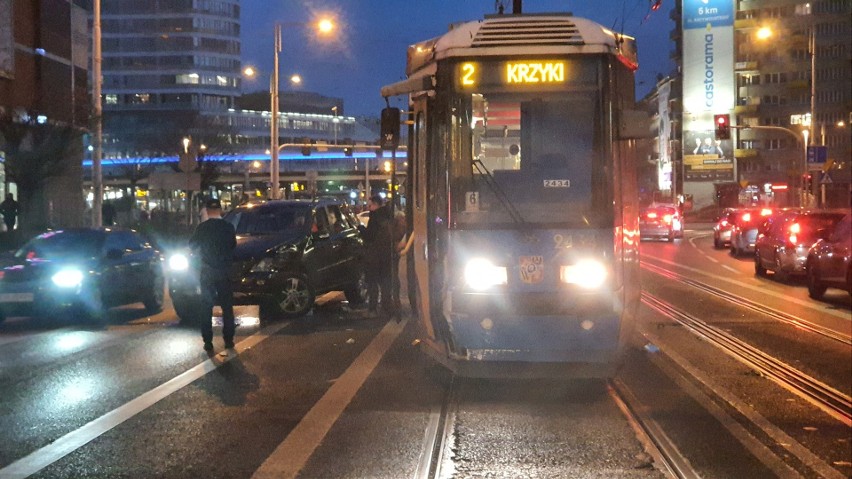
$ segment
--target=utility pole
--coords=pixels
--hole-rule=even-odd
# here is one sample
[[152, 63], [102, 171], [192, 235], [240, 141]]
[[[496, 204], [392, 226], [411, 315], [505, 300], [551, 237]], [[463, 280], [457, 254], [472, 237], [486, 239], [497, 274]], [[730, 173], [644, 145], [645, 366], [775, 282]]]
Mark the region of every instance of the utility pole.
[[270, 199], [279, 199], [279, 181], [280, 177], [279, 172], [279, 106], [279, 53], [282, 48], [281, 25], [276, 22], [274, 30], [274, 64], [271, 79], [270, 91], [271, 103], [271, 122], [270, 126], [271, 142], [270, 150], [271, 154], [270, 175]]
[[93, 104], [94, 134], [94, 140], [92, 160], [92, 179], [93, 191], [92, 214], [92, 225], [96, 227], [102, 226], [103, 185], [102, 164], [102, 102], [101, 98], [102, 84], [102, 62], [101, 39], [101, 0], [94, 0], [93, 25], [93, 70], [92, 74], [93, 82], [92, 98]]

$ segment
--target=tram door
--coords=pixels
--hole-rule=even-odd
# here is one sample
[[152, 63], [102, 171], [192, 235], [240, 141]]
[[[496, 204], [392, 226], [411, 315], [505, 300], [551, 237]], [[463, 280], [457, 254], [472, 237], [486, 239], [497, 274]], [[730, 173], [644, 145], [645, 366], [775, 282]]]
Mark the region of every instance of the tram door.
[[429, 200], [427, 188], [429, 176], [428, 153], [429, 140], [427, 122], [427, 96], [412, 98], [413, 127], [409, 144], [409, 154], [410, 205], [414, 242], [409, 256], [408, 285], [415, 288], [416, 304], [412, 304], [412, 308], [416, 310], [427, 340], [430, 346], [436, 346], [436, 329], [431, 319], [430, 297], [429, 240], [428, 208]]

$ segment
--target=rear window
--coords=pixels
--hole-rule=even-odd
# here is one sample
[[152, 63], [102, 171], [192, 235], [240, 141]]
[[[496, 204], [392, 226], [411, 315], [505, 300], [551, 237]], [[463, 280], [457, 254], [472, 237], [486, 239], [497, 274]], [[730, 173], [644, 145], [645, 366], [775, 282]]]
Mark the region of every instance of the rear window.
[[831, 230], [843, 217], [843, 214], [818, 214], [816, 215], [807, 215], [798, 217], [794, 222], [800, 225], [802, 235], [808, 238], [815, 238], [819, 229], [827, 229]]
[[297, 231], [307, 230], [311, 224], [311, 208], [304, 206], [294, 206], [288, 207], [278, 207], [274, 208], [268, 207], [242, 208], [234, 210], [227, 214], [224, 219], [233, 225], [237, 235], [249, 236], [277, 234], [288, 230]]

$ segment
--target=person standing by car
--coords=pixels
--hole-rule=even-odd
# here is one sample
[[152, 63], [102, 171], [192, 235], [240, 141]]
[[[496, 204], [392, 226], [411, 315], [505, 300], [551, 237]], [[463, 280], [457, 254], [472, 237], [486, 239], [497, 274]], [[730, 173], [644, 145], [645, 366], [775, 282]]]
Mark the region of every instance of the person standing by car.
[[0, 205], [0, 213], [2, 213], [4, 222], [9, 232], [13, 231], [19, 211], [19, 206], [12, 193], [8, 193], [4, 201]]
[[222, 309], [223, 327], [222, 333], [226, 349], [234, 348], [235, 320], [233, 306], [233, 289], [229, 279], [229, 272], [236, 243], [236, 235], [234, 227], [228, 222], [222, 219], [222, 208], [219, 199], [208, 199], [205, 205], [207, 219], [198, 225], [188, 243], [195, 253], [200, 255], [201, 262], [200, 277], [203, 290], [209, 296], [206, 307], [209, 307], [205, 318], [201, 324], [201, 332], [205, 350], [209, 352], [213, 350], [212, 309], [214, 296]]
[[390, 314], [394, 314], [392, 294], [392, 266], [394, 262], [392, 258], [394, 244], [392, 234], [392, 219], [390, 209], [384, 204], [384, 200], [380, 196], [376, 195], [370, 198], [368, 206], [370, 213], [370, 219], [364, 232], [364, 240], [366, 251], [364, 259], [365, 277], [367, 285], [369, 313], [374, 314], [378, 313], [379, 298], [381, 298], [381, 306], [383, 311]]

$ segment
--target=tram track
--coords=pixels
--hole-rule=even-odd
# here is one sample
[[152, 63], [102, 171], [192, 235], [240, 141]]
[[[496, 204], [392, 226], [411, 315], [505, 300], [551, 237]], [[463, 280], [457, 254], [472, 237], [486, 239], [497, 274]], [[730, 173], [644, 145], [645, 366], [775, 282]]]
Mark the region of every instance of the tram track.
[[[647, 409], [621, 380], [613, 379], [606, 382], [607, 394], [623, 414], [647, 452], [654, 460], [658, 469], [669, 477], [680, 479], [696, 479], [700, 477], [659, 424], [648, 415], [641, 412]], [[452, 477], [455, 471], [453, 467], [452, 455], [456, 439], [455, 426], [460, 407], [459, 398], [459, 379], [452, 378], [440, 407], [433, 410], [424, 435], [420, 459], [413, 479], [439, 479]]]
[[709, 324], [697, 317], [679, 309], [672, 305], [644, 291], [641, 298], [644, 304], [663, 315], [675, 321], [744, 364], [796, 395], [806, 400], [824, 412], [847, 426], [852, 427], [852, 397], [841, 392], [726, 332]]
[[852, 347], [852, 337], [794, 315], [768, 307], [759, 303], [701, 282], [653, 264], [642, 263], [642, 267], [649, 271], [669, 279], [672, 279], [693, 287], [711, 295], [750, 310], [772, 318], [780, 322]]

